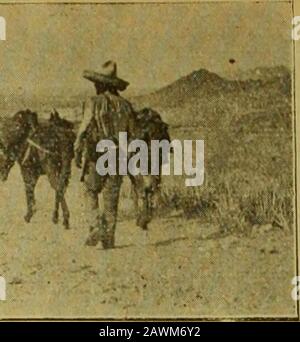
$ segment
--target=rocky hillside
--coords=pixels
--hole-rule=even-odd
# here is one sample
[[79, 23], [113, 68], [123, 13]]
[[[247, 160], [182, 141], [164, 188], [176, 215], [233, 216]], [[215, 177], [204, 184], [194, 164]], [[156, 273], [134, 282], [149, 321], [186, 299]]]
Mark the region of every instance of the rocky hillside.
[[193, 72], [186, 76], [179, 79], [173, 83], [148, 95], [137, 97], [132, 100], [137, 108], [146, 106], [150, 106], [161, 112], [165, 119], [172, 125], [194, 125], [209, 126], [220, 121], [220, 120], [238, 118], [248, 113], [258, 111], [262, 112], [267, 111], [271, 114], [271, 112], [278, 111], [290, 112], [291, 92], [291, 76], [289, 70], [283, 67], [274, 68], [258, 68], [254, 71], [248, 73], [254, 77], [244, 80], [230, 80], [223, 78], [212, 72], [202, 69]]

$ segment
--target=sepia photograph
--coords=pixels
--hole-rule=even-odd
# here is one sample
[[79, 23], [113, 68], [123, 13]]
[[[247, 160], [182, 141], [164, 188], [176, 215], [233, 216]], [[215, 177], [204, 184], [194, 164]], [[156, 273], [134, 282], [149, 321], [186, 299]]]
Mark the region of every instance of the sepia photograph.
[[[0, 320], [144, 320], [148, 319], [247, 320], [299, 320], [298, 236], [297, 227], [295, 52], [295, 45], [300, 32], [293, 1], [250, 1], [229, 1], [105, 3], [86, 2], [74, 3], [0, 3]], [[110, 335], [105, 329], [102, 336]]]

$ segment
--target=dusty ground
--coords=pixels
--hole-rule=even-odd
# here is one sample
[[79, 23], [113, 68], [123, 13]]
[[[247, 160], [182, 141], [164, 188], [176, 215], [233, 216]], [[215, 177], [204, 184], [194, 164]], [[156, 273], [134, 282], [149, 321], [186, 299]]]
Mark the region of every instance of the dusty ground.
[[[72, 229], [66, 232], [61, 225], [54, 226], [51, 221], [51, 212], [53, 205], [53, 193], [45, 178], [40, 179], [37, 189], [38, 211], [29, 225], [22, 220], [25, 210], [24, 191], [18, 168], [14, 167], [6, 183], [1, 184], [0, 191], [0, 274], [7, 280], [7, 301], [0, 303], [0, 317], [30, 317], [34, 318], [49, 317], [152, 317], [204, 317], [295, 316], [295, 304], [291, 298], [291, 280], [294, 274], [294, 242], [292, 234], [275, 230], [254, 235], [250, 238], [229, 236], [221, 238], [214, 237], [217, 228], [201, 224], [196, 220], [186, 220], [176, 216], [154, 219], [147, 237], [137, 228], [133, 220], [119, 219], [116, 238], [117, 248], [106, 252], [100, 246], [95, 248], [87, 247], [83, 244], [87, 234], [81, 188], [77, 181], [78, 173], [74, 174], [67, 196], [71, 211]], [[125, 210], [132, 203], [124, 203]]]

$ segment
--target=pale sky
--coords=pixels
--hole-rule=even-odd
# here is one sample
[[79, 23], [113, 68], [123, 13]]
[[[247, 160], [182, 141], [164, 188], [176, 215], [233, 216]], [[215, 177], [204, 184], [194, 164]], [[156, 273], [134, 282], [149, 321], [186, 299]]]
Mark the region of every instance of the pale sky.
[[[291, 39], [291, 19], [292, 15], [290, 3], [244, 3], [206, 3], [190, 5], [177, 4], [92, 5], [0, 5], [0, 16], [5, 17], [7, 24], [7, 41], [0, 41], [0, 94], [16, 93], [29, 94], [43, 94], [48, 91], [58, 93], [64, 89], [71, 89], [74, 93], [92, 88], [92, 84], [82, 78], [83, 69], [99, 69], [102, 63], [109, 59], [117, 61], [119, 76], [129, 81], [132, 90], [159, 88], [197, 69], [204, 68], [230, 78], [240, 69], [244, 70], [261, 66], [273, 66], [281, 64], [291, 67], [292, 48]], [[237, 60], [234, 66], [228, 62], [230, 58]]]

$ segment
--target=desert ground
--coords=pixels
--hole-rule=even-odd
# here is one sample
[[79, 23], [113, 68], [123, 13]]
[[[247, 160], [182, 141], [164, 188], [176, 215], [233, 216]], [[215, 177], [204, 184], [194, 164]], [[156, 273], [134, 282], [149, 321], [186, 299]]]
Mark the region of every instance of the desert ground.
[[78, 182], [79, 172], [74, 169], [67, 196], [71, 212], [71, 230], [64, 230], [61, 224], [55, 225], [51, 222], [54, 194], [45, 177], [41, 178], [36, 189], [38, 210], [31, 223], [26, 224], [23, 219], [25, 211], [25, 196], [18, 166], [14, 166], [7, 183], [1, 184], [0, 191], [1, 200], [0, 217], [0, 274], [7, 279], [7, 300], [0, 303], [0, 318], [87, 318], [200, 317], [215, 317], [226, 318], [267, 316], [272, 317], [292, 317], [296, 315], [295, 304], [291, 297], [291, 280], [294, 274], [294, 242], [293, 233], [273, 228], [263, 227], [246, 237], [232, 234], [222, 236], [216, 226], [202, 223], [198, 218], [188, 220], [173, 213], [166, 217], [155, 217], [147, 234], [139, 230], [133, 219], [122, 218], [122, 212], [127, 212], [133, 205], [129, 198], [121, 203], [119, 220], [116, 235], [116, 249], [104, 251], [100, 245], [95, 248], [84, 246], [87, 230], [82, 185]]

